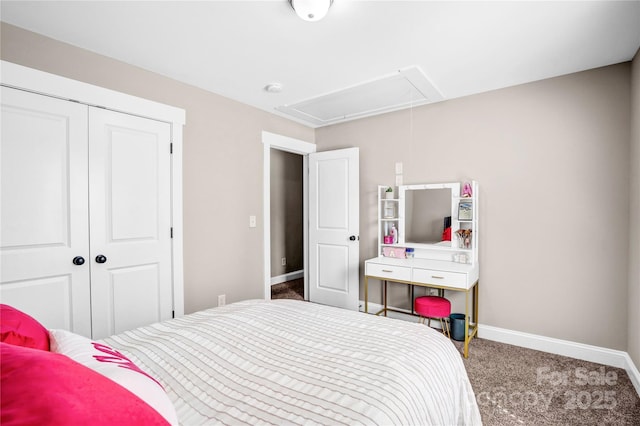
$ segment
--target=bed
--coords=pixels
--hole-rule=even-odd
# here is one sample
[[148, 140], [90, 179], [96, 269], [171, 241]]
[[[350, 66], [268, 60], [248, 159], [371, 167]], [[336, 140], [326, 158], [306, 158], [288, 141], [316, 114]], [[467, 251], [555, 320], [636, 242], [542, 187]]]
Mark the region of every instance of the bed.
[[175, 407], [180, 423], [184, 425], [219, 424], [436, 425], [481, 424], [477, 403], [459, 353], [452, 343], [441, 334], [423, 325], [293, 300], [250, 300], [199, 312], [175, 319], [137, 329], [104, 339], [104, 343], [118, 349], [162, 384]]
[[294, 300], [249, 300], [199, 312], [125, 332], [100, 341], [94, 341], [66, 330], [49, 330], [26, 313], [8, 305], [0, 305], [1, 352], [0, 423], [7, 426], [31, 424], [41, 425], [80, 424], [132, 426], [225, 424], [324, 425], [481, 425], [478, 407], [459, 353], [450, 341], [441, 334], [423, 325]]

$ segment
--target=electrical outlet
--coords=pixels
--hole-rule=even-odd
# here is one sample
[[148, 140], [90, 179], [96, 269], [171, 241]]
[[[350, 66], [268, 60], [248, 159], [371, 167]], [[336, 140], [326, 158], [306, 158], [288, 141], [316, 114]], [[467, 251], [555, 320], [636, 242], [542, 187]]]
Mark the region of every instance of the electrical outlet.
[[286, 266], [286, 257], [282, 257], [281, 260], [281, 264], [282, 266]]
[[249, 227], [251, 228], [255, 228], [256, 226], [256, 217], [255, 215], [251, 215], [250, 217], [249, 215]]
[[218, 296], [218, 306], [224, 306], [226, 303], [226, 295], [223, 294]]

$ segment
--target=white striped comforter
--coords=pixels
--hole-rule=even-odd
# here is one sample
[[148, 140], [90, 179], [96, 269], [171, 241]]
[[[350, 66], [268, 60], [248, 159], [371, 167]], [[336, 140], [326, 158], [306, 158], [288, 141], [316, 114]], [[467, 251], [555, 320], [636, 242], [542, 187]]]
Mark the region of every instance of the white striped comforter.
[[175, 405], [181, 425], [219, 424], [390, 425], [435, 425], [482, 424], [477, 404], [459, 353], [448, 339], [424, 325], [386, 318], [294, 300], [251, 300], [199, 312], [175, 319], [129, 331], [103, 340], [129, 355], [136, 364], [160, 380]]

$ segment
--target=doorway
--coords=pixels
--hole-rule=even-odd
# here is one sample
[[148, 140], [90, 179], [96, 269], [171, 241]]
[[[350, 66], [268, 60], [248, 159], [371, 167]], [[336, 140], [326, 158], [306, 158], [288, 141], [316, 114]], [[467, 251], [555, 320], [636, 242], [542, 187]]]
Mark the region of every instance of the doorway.
[[303, 263], [304, 255], [303, 226], [303, 157], [299, 154], [289, 152], [271, 147], [270, 158], [270, 237], [271, 258], [270, 262], [271, 272], [271, 298], [291, 298], [299, 300], [305, 300], [304, 287], [304, 267]]
[[[308, 154], [316, 152], [315, 144], [276, 134], [262, 131], [263, 153], [263, 202], [264, 212], [264, 245], [263, 249], [264, 257], [263, 263], [264, 267], [264, 298], [269, 301], [272, 297], [272, 280], [271, 231], [271, 155], [276, 150], [297, 155], [302, 161], [302, 169], [307, 170], [308, 160]], [[303, 287], [303, 298], [308, 301], [308, 281], [306, 276], [308, 269], [308, 257], [306, 247], [308, 239], [308, 228], [303, 225], [302, 230], [303, 251], [302, 255]], [[306, 180], [303, 174], [302, 191], [302, 223], [308, 223], [308, 204]], [[297, 279], [296, 276], [290, 279]]]
[[301, 155], [303, 164], [303, 256], [304, 292], [305, 300], [354, 310], [358, 309], [359, 277], [359, 152], [358, 148], [346, 148], [318, 153], [314, 144], [263, 131], [262, 135], [263, 149], [263, 191], [264, 243], [263, 247], [264, 283], [264, 299], [271, 300], [271, 148]]

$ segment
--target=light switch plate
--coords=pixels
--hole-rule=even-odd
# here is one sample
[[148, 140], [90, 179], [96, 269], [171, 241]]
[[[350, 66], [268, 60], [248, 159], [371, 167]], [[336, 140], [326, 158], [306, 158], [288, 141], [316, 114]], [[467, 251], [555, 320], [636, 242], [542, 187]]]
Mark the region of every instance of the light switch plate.
[[249, 215], [249, 227], [251, 228], [255, 228], [256, 226], [256, 217], [255, 215], [251, 215], [250, 217]]
[[395, 164], [395, 174], [398, 175], [403, 173], [403, 164], [402, 162], [398, 162], [396, 163]]

